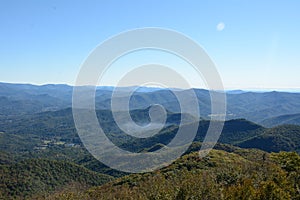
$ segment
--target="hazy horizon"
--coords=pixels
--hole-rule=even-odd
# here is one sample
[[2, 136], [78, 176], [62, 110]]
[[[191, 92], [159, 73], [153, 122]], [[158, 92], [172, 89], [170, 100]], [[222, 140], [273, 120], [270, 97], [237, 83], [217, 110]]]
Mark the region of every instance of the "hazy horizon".
[[[270, 92], [274, 91], [283, 92], [294, 92], [298, 93], [300, 92], [300, 88], [224, 88], [224, 91], [230, 92], [231, 91], [236, 91], [253, 92]], [[64, 85], [72, 87], [76, 86], [74, 85], [73, 85], [65, 83], [47, 83], [39, 84], [24, 82], [4, 82], [0, 81], [0, 83], [7, 84], [26, 85], [40, 86], [53, 85]], [[145, 86], [132, 85], [128, 86], [122, 86], [119, 88], [136, 87], [147, 88], [160, 89], [164, 89], [163, 87], [153, 86]], [[164, 88], [167, 89], [183, 89], [181, 90], [190, 89], [200, 89], [209, 90], [206, 88], [193, 87], [191, 88], [181, 88], [177, 87], [179, 88]], [[113, 88], [117, 86], [109, 85], [97, 85], [96, 87], [109, 87]]]

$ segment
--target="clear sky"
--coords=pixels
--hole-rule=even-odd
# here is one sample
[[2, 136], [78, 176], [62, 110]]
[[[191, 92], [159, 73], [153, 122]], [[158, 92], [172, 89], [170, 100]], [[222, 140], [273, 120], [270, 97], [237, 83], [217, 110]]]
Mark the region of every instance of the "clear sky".
[[204, 1], [198, 0], [193, 1], [159, 0], [117, 0], [96, 1], [88, 0], [84, 1], [70, 0], [26, 0], [0, 0], [0, 82], [31, 83], [35, 84], [58, 83], [65, 83], [73, 85], [82, 63], [96, 46], [109, 37], [130, 29], [148, 27], [158, 27], [172, 29], [187, 35], [201, 45], [215, 62], [226, 88], [300, 88], [300, 0], [268, 0], [264, 1], [252, 0], [208, 0]]

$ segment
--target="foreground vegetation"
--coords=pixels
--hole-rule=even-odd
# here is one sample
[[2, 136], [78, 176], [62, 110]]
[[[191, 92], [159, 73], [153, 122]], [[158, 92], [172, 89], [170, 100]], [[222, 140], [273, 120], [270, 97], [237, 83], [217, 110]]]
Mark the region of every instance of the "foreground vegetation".
[[70, 188], [54, 193], [46, 198], [50, 200], [59, 199], [140, 199], [224, 199], [259, 199], [263, 200], [274, 199], [300, 199], [300, 158], [298, 154], [293, 152], [267, 153], [262, 151], [256, 150], [235, 149], [232, 153], [221, 150], [212, 150], [208, 156], [200, 159], [198, 152], [193, 152], [184, 156], [173, 164], [160, 170], [151, 173], [139, 174], [134, 174], [122, 177], [99, 187], [93, 187], [86, 190], [79, 190]]

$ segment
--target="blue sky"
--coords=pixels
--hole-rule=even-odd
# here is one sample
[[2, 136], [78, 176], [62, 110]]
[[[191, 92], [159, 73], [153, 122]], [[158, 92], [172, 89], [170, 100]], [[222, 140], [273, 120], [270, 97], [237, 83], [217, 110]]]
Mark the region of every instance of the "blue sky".
[[[220, 1], [211, 0], [203, 1], [136, 0], [120, 1], [113, 0], [101, 1], [51, 0], [47, 1], [33, 0], [22, 1], [8, 0], [2, 0], [0, 5], [0, 82], [31, 83], [35, 84], [58, 83], [65, 83], [73, 85], [82, 63], [96, 46], [108, 38], [121, 32], [131, 29], [147, 27], [158, 27], [172, 29], [188, 36], [200, 44], [214, 61], [222, 78], [225, 88], [300, 88], [300, 11], [300, 1], [295, 0], [279, 1], [234, 0]], [[224, 25], [223, 30], [220, 24]], [[217, 27], [219, 23], [219, 31]]]

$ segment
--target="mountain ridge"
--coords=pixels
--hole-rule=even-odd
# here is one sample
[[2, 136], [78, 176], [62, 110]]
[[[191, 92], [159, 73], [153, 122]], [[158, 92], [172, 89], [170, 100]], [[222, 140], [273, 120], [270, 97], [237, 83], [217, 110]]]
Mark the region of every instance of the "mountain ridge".
[[[73, 87], [68, 85], [45, 85], [40, 86], [21, 84], [12, 84], [0, 83], [0, 115], [23, 115], [36, 113], [51, 110], [53, 111], [71, 107], [72, 103], [72, 97]], [[226, 93], [227, 99], [227, 119], [244, 118], [248, 120], [263, 124], [265, 120], [282, 115], [288, 115], [300, 113], [300, 93], [278, 92], [251, 92], [248, 91], [240, 93], [240, 92], [234, 94]], [[180, 104], [170, 89], [152, 88], [142, 87], [133, 93], [130, 99], [129, 110], [145, 109], [151, 105], [156, 104], [160, 104], [166, 109], [172, 112], [176, 113], [180, 112]], [[211, 112], [211, 102], [209, 91], [204, 89], [188, 89], [194, 91], [198, 99], [201, 117], [209, 119]], [[96, 94], [96, 109], [104, 110], [105, 109], [111, 109], [111, 105], [112, 87], [97, 87]], [[188, 94], [187, 90], [179, 90], [187, 99], [191, 98]], [[118, 90], [126, 96], [128, 87], [124, 87], [122, 92], [122, 88], [118, 88]], [[122, 95], [118, 95], [118, 99], [122, 100]]]

